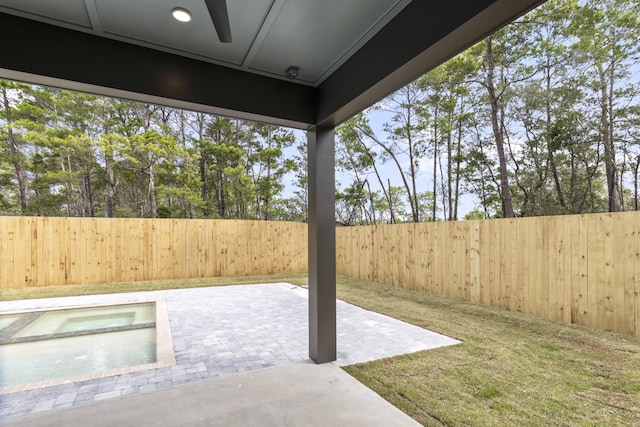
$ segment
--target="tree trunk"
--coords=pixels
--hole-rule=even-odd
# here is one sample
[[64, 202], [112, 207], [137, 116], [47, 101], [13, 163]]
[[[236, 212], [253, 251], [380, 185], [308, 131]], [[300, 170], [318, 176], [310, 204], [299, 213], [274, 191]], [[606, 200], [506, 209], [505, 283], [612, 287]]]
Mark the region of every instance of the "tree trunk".
[[95, 217], [95, 206], [93, 198], [93, 187], [91, 179], [90, 170], [83, 174], [83, 176], [85, 199], [90, 217]]
[[21, 154], [18, 149], [12, 127], [11, 111], [9, 107], [9, 103], [6, 88], [2, 87], [2, 91], [6, 122], [6, 126], [8, 130], [8, 141], [7, 141], [11, 155], [11, 161], [15, 171], [18, 184], [19, 194], [20, 200], [21, 212], [24, 216], [27, 211], [26, 188], [26, 174], [21, 164], [20, 159]]
[[433, 172], [433, 182], [432, 217], [432, 221], [436, 221], [437, 205], [437, 160], [439, 155], [438, 150], [438, 133], [437, 118], [438, 116], [437, 105], [434, 114], [434, 122], [433, 129], [434, 133], [433, 138], [434, 145]]
[[390, 179], [388, 179], [388, 186], [389, 200], [390, 218], [391, 224], [397, 223], [396, 222], [393, 207], [392, 187], [391, 186]]
[[447, 128], [447, 188], [448, 216], [448, 220], [453, 220], [453, 194], [452, 171], [452, 133], [453, 113], [453, 109], [449, 113], [449, 125]]
[[546, 93], [546, 135], [548, 158], [552, 173], [558, 199], [561, 206], [566, 209], [566, 203], [559, 176], [554, 153], [555, 148], [551, 139], [551, 120], [552, 122], [550, 101], [551, 91], [551, 77], [550, 70], [551, 64], [550, 59], [547, 54], [546, 68], [545, 71]]
[[500, 126], [498, 118], [499, 106], [494, 83], [495, 63], [492, 47], [492, 36], [489, 36], [486, 40], [487, 79], [486, 84], [490, 102], [491, 110], [491, 121], [498, 154], [499, 164], [502, 210], [502, 216], [505, 218], [511, 218], [515, 217], [509, 182], [504, 145], [504, 138], [503, 131]]
[[634, 210], [638, 211], [639, 206], [638, 191], [638, 173], [640, 166], [640, 156], [638, 156], [634, 165]]
[[[458, 126], [456, 146], [456, 157], [455, 180], [454, 207], [453, 217], [454, 221], [458, 219], [458, 212], [460, 193], [461, 170], [462, 154], [462, 122], [459, 118], [458, 122]], [[460, 116], [462, 117], [463, 109], [463, 105], [464, 99], [461, 100]]]
[[619, 204], [617, 198], [618, 194], [617, 185], [617, 170], [615, 160], [615, 149], [613, 145], [613, 136], [611, 131], [612, 119], [610, 112], [610, 103], [613, 102], [609, 98], [605, 73], [601, 66], [599, 66], [600, 82], [600, 87], [602, 99], [601, 104], [600, 130], [604, 151], [605, 172], [607, 183], [608, 205], [609, 212], [616, 212], [620, 210]]
[[114, 161], [113, 156], [113, 151], [109, 147], [105, 153], [105, 169], [107, 177], [107, 183], [105, 205], [105, 217], [110, 218], [115, 218], [116, 214], [116, 185], [117, 185], [114, 171], [113, 166]]
[[[392, 224], [394, 221], [394, 214], [391, 208], [392, 204], [391, 200], [391, 196], [389, 192], [387, 192], [386, 188], [382, 180], [379, 172], [374, 158], [369, 148], [362, 140], [358, 135], [357, 141], [360, 145], [371, 162], [372, 167], [382, 190], [383, 194], [389, 205], [390, 211], [390, 217]], [[372, 212], [374, 208], [373, 201], [373, 196], [374, 195], [370, 194], [371, 200]], [[375, 214], [374, 217], [375, 220]]]
[[408, 146], [409, 150], [410, 172], [413, 195], [409, 194], [409, 200], [412, 212], [412, 216], [413, 222], [419, 222], [419, 208], [418, 204], [416, 180], [415, 160], [414, 145], [412, 139], [411, 122], [412, 124], [411, 99], [410, 100], [411, 92], [407, 90], [407, 121], [406, 125]]
[[157, 208], [155, 190], [155, 176], [154, 163], [150, 152], [147, 155], [148, 164], [148, 168], [147, 172], [148, 176], [148, 187], [150, 210], [149, 214], [151, 218], [157, 218]]
[[[374, 138], [371, 139], [384, 150], [390, 157], [394, 162], [399, 172], [408, 196], [409, 200], [412, 201], [412, 194], [411, 189], [401, 166], [400, 162], [395, 154], [389, 147], [378, 140]], [[389, 192], [390, 210], [393, 211], [391, 207], [391, 202], [392, 196], [390, 182], [389, 184]], [[395, 217], [392, 211], [392, 223], [395, 223]]]

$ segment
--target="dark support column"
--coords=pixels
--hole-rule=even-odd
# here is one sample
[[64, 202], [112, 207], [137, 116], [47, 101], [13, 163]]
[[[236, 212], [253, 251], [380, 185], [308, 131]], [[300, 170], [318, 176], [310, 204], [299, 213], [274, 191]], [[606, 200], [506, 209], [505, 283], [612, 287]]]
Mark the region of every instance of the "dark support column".
[[308, 261], [309, 283], [309, 356], [317, 363], [324, 363], [336, 360], [336, 266], [335, 243], [335, 158], [334, 129], [330, 127], [317, 127], [307, 132], [308, 150]]

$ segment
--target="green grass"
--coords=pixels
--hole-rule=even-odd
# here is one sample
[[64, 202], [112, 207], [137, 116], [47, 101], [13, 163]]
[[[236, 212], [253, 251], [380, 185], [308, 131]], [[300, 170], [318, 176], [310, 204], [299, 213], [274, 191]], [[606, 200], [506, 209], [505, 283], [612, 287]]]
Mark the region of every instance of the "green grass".
[[73, 285], [9, 289], [0, 289], [0, 301], [70, 296], [132, 292], [205, 287], [245, 284], [284, 282], [300, 285], [307, 283], [307, 278], [306, 274], [272, 275], [210, 278], [202, 279], [164, 280], [81, 285]]
[[347, 367], [345, 370], [406, 413], [425, 425], [486, 426], [498, 425], [537, 426], [548, 425], [587, 426], [640, 425], [640, 341], [621, 335], [542, 320], [520, 314], [352, 279], [340, 278], [338, 289], [339, 298], [355, 304], [461, 340], [463, 344]]
[[[486, 426], [499, 425], [535, 426], [548, 425], [587, 426], [640, 425], [640, 342], [622, 335], [541, 320], [529, 316], [343, 277], [338, 277], [338, 298], [352, 303], [461, 340], [463, 344], [346, 367], [347, 372], [424, 425]], [[24, 290], [1, 290], [0, 298], [4, 300], [99, 293], [181, 288], [231, 284], [277, 282], [284, 281], [300, 285], [307, 282], [306, 274], [293, 275], [144, 282], [137, 283], [39, 288]]]

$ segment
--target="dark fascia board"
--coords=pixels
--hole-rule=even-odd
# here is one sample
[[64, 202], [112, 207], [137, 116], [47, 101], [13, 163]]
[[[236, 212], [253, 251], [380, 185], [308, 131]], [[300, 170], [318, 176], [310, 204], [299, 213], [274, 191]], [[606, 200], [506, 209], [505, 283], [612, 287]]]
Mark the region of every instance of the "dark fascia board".
[[315, 122], [315, 89], [310, 87], [180, 56], [156, 50], [51, 25], [0, 12], [0, 78], [11, 79], [116, 97], [241, 118], [308, 130]]
[[394, 92], [473, 44], [547, 0], [453, 0], [436, 2], [421, 0], [414, 0], [345, 63], [322, 83], [318, 89], [317, 123], [326, 126], [335, 126]]
[[335, 126], [422, 75], [497, 29], [546, 0], [451, 0], [444, 2], [417, 0], [410, 3], [366, 44], [317, 88], [257, 75], [251, 73], [42, 23], [2, 13], [0, 19], [0, 77], [116, 97], [235, 117], [308, 130], [315, 125]]

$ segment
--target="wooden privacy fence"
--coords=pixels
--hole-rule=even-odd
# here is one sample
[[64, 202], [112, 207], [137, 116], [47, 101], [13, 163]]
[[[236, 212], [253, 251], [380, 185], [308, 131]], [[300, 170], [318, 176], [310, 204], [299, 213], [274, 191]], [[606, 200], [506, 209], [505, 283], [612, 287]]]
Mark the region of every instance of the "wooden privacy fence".
[[0, 288], [136, 281], [147, 280], [307, 272], [307, 225], [298, 223], [257, 221], [218, 220], [129, 219], [30, 217], [0, 217]]
[[337, 272], [343, 275], [522, 312], [542, 318], [576, 324], [640, 337], [640, 212], [452, 222], [425, 223], [337, 228]]
[[[336, 234], [338, 274], [527, 313], [538, 317], [612, 331], [640, 337], [640, 213], [626, 213], [473, 221], [426, 223], [338, 228]], [[86, 218], [0, 217], [0, 288], [207, 277], [307, 272], [307, 225], [301, 223], [227, 220], [121, 219]]]

